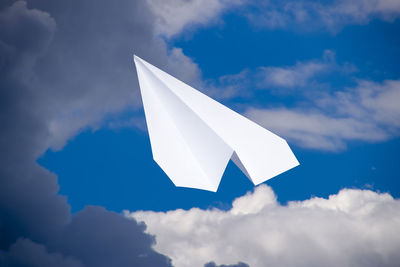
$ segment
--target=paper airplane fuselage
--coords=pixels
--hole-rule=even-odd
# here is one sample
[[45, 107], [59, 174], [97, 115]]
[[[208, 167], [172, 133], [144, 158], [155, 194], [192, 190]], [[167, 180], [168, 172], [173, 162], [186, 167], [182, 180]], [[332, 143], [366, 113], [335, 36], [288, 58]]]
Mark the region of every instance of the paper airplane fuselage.
[[176, 186], [201, 189], [216, 192], [225, 169], [230, 159], [238, 166], [255, 185], [259, 184], [300, 164], [299, 163], [285, 140], [177, 79], [136, 56], [134, 56], [144, 108], [151, 146], [154, 159]]

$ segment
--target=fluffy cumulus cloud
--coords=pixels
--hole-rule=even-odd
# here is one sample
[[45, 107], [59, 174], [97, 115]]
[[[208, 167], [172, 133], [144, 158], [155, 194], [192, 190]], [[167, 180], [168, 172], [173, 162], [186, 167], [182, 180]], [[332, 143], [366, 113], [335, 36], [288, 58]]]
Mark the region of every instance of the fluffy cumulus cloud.
[[332, 150], [340, 150], [344, 149], [349, 141], [362, 141], [373, 142], [385, 140], [399, 135], [400, 127], [400, 108], [398, 104], [400, 97], [400, 80], [389, 80], [379, 83], [363, 80], [359, 80], [356, 87], [318, 97], [312, 100], [316, 104], [311, 107], [285, 108], [263, 109], [250, 108], [246, 111], [247, 116], [253, 119], [262, 125], [275, 132], [278, 133], [301, 146], [315, 149]]
[[280, 205], [270, 187], [262, 185], [250, 193], [235, 200], [230, 210], [226, 211], [216, 209], [208, 210], [194, 209], [163, 212], [126, 212], [126, 216], [145, 221], [148, 226], [148, 232], [156, 234], [158, 241], [155, 247], [157, 251], [170, 255], [176, 267], [201, 266], [204, 261], [211, 259], [214, 267], [217, 263], [234, 264], [244, 262], [251, 266], [397, 266], [400, 259], [398, 251], [400, 244], [400, 201], [392, 198], [389, 194], [377, 193], [367, 190], [357, 190], [345, 189], [327, 199], [315, 197], [301, 202], [291, 202], [284, 206]]
[[256, 12], [248, 12], [247, 17], [256, 25], [273, 29], [278, 28], [288, 28], [306, 30], [317, 30], [323, 28], [332, 32], [336, 32], [346, 25], [351, 24], [366, 24], [375, 18], [390, 22], [400, 17], [400, 5], [399, 1], [393, 0], [365, 0], [347, 1], [343, 0], [325, 1], [307, 1], [309, 0], [297, 1], [288, 0], [284, 1], [271, 1], [252, 2], [256, 8], [251, 10]]

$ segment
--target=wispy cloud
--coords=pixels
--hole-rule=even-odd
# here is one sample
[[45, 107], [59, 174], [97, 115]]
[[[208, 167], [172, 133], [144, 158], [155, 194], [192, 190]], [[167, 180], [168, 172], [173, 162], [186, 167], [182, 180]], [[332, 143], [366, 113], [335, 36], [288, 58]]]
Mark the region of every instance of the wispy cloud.
[[307, 0], [298, 1], [288, 0], [280, 1], [276, 0], [264, 1], [236, 0], [232, 1], [220, 0], [174, 0], [170, 1], [156, 0], [145, 0], [156, 18], [156, 33], [169, 38], [182, 33], [191, 28], [202, 26], [207, 26], [219, 21], [222, 14], [239, 6], [244, 8], [237, 14], [248, 18], [250, 22], [258, 27], [263, 27], [271, 29], [295, 29], [303, 31], [311, 31], [324, 29], [333, 33], [340, 31], [344, 26], [354, 24], [366, 24], [375, 18], [390, 22], [400, 17], [400, 6], [399, 1], [393, 0], [365, 0], [347, 1], [343, 0], [325, 1], [324, 2]]
[[316, 75], [327, 71], [331, 67], [327, 64], [319, 62], [308, 62], [306, 63], [298, 63], [293, 67], [261, 67], [259, 70], [259, 74], [260, 78], [259, 85], [261, 87], [287, 87], [291, 88], [296, 87], [300, 87], [304, 86], [308, 83], [310, 79]]
[[[291, 142], [302, 147], [322, 150], [339, 151], [345, 149], [349, 141], [377, 142], [387, 140], [400, 134], [400, 80], [390, 80], [379, 82], [357, 79], [352, 75], [357, 71], [357, 67], [348, 62], [341, 63], [337, 62], [334, 51], [326, 50], [321, 58], [298, 62], [291, 66], [261, 66], [254, 70], [246, 69], [237, 74], [223, 76], [211, 86], [207, 93], [220, 99], [232, 99], [236, 97], [246, 97], [250, 99], [263, 92], [256, 90], [267, 90], [275, 95], [291, 96], [296, 99], [290, 108], [282, 106], [278, 108], [258, 108], [248, 107], [245, 115], [272, 131], [286, 138]], [[356, 85], [342, 88], [332, 85], [331, 81], [332, 77], [346, 79]]]
[[257, 88], [296, 88], [308, 86], [310, 83], [315, 82], [317, 77], [323, 74], [335, 72], [335, 71], [347, 74], [356, 71], [356, 67], [351, 64], [345, 62], [342, 66], [336, 62], [335, 53], [330, 50], [325, 50], [322, 59], [316, 59], [302, 62], [298, 62], [293, 66], [275, 67], [271, 66], [263, 67], [259, 67], [256, 72], [255, 77], [257, 81]]
[[356, 87], [337, 92], [333, 94], [327, 94], [311, 100], [309, 107], [302, 106], [297, 108], [261, 109], [249, 108], [245, 114], [267, 128], [301, 146], [308, 148], [327, 150], [342, 150], [346, 147], [347, 142], [356, 140], [373, 142], [385, 140], [398, 135], [400, 131], [400, 92], [400, 80], [390, 80], [379, 83], [363, 80], [359, 80]]
[[366, 190], [355, 190], [345, 189], [327, 199], [315, 197], [304, 201], [292, 202], [284, 206], [280, 205], [270, 187], [263, 185], [256, 188], [254, 192], [236, 199], [231, 210], [225, 211], [216, 209], [208, 210], [193, 208], [187, 211], [179, 210], [164, 212], [125, 212], [126, 216], [144, 221], [148, 226], [148, 232], [158, 235], [155, 249], [170, 256], [175, 267], [200, 266], [206, 261], [211, 259], [217, 263], [232, 263], [243, 261], [254, 267], [275, 266], [396, 266], [400, 260], [397, 250], [400, 246], [400, 229], [397, 224], [400, 219], [400, 201], [394, 199], [388, 194], [381, 194]]
[[336, 59], [335, 52], [330, 50], [325, 50], [321, 58], [314, 59], [303, 61], [298, 61], [295, 65], [289, 66], [261, 66], [254, 69], [245, 69], [236, 74], [225, 75], [214, 81], [205, 81], [206, 92], [212, 96], [221, 99], [226, 99], [238, 97], [250, 97], [254, 95], [254, 90], [268, 90], [276, 94], [286, 94], [290, 93], [293, 94], [296, 89], [301, 89], [302, 93], [314, 89], [319, 90], [327, 85], [323, 79], [337, 73], [342, 76], [347, 76], [357, 71], [357, 69], [353, 64], [346, 62], [342, 63], [338, 63]]
[[258, 26], [273, 29], [282, 28], [299, 29], [303, 31], [308, 31], [324, 29], [329, 31], [335, 33], [342, 29], [345, 25], [354, 24], [366, 24], [375, 18], [390, 22], [400, 17], [400, 2], [393, 0], [364, 0], [348, 1], [342, 0], [326, 1], [322, 2], [318, 1], [290, 1], [278, 1], [256, 2], [252, 4], [256, 7], [246, 14], [251, 22]]

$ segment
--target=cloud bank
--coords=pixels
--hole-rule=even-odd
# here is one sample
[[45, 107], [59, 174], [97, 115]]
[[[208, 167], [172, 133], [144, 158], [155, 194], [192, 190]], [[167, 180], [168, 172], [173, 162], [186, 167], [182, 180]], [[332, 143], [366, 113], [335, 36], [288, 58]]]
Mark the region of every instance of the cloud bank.
[[156, 250], [171, 257], [174, 265], [178, 267], [200, 266], [207, 260], [211, 260], [215, 263], [236, 263], [242, 261], [253, 267], [274, 266], [397, 266], [400, 259], [398, 252], [400, 245], [400, 201], [393, 198], [388, 194], [364, 190], [345, 189], [327, 199], [315, 197], [304, 201], [292, 202], [285, 206], [280, 205], [270, 187], [261, 185], [253, 192], [234, 200], [231, 210], [225, 211], [216, 209], [204, 210], [196, 208], [163, 212], [125, 212], [125, 216], [145, 222], [148, 226], [147, 231], [157, 235]]

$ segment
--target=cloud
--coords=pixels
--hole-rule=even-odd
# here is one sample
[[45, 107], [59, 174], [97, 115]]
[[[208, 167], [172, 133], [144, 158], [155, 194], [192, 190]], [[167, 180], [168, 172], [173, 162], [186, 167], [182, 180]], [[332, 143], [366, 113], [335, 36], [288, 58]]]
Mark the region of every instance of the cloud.
[[[219, 99], [231, 99], [237, 97], [252, 97], [256, 92], [249, 89], [267, 90], [274, 95], [298, 97], [290, 109], [286, 107], [262, 108], [247, 107], [245, 115], [266, 128], [287, 139], [292, 143], [305, 148], [334, 151], [340, 151], [346, 149], [348, 142], [354, 141], [375, 142], [384, 141], [399, 135], [400, 131], [400, 109], [398, 104], [400, 100], [400, 80], [389, 80], [378, 82], [353, 78], [350, 74], [357, 71], [356, 66], [347, 62], [337, 63], [334, 51], [326, 50], [321, 58], [298, 62], [292, 66], [277, 67], [273, 66], [262, 66], [252, 70], [246, 69], [237, 74], [223, 76], [211, 86], [207, 93]], [[338, 75], [344, 79], [349, 79], [356, 85], [352, 87], [336, 88], [326, 81], [334, 75]]]
[[308, 62], [305, 64], [301, 63], [297, 63], [294, 67], [261, 67], [259, 75], [264, 77], [260, 82], [260, 86], [269, 87], [267, 86], [286, 87], [290, 88], [295, 87], [305, 86], [308, 82], [310, 78], [317, 74], [327, 71], [328, 65], [323, 63], [315, 62]]
[[[133, 52], [140, 55], [185, 81], [198, 85], [201, 74], [197, 66], [177, 48], [168, 49], [163, 39], [154, 36], [155, 19], [143, 0], [134, 3], [124, 2], [125, 10], [121, 10], [121, 6], [103, 2], [100, 6], [92, 0], [82, 5], [72, 1], [68, 6], [61, 4], [56, 5], [48, 1], [33, 1], [28, 2], [37, 8], [27, 10], [25, 1], [18, 1], [10, 7], [2, 10], [1, 39], [0, 47], [2, 54], [0, 67], [8, 73], [7, 80], [10, 85], [19, 83], [22, 88], [37, 88], [30, 100], [26, 99], [25, 110], [34, 110], [35, 115], [46, 123], [47, 137], [41, 153], [50, 146], [54, 149], [61, 149], [68, 140], [84, 129], [90, 128], [98, 129], [105, 117], [129, 109], [139, 109], [141, 102], [132, 57]], [[19, 95], [27, 96], [32, 90], [27, 89]], [[119, 12], [119, 19], [115, 19], [115, 12]], [[87, 11], [91, 10], [89, 17]]]
[[336, 61], [334, 52], [330, 50], [325, 50], [321, 60], [317, 59], [303, 62], [297, 62], [294, 66], [276, 67], [259, 67], [256, 74], [257, 83], [257, 87], [262, 88], [296, 88], [308, 86], [320, 75], [335, 72], [339, 72], [347, 74], [355, 71], [356, 67], [348, 63], [344, 63], [343, 65], [339, 65]]
[[[56, 266], [171, 266], [169, 259], [150, 248], [155, 242], [154, 237], [144, 233], [145, 226], [128, 220], [119, 214], [91, 207], [72, 216], [65, 197], [58, 194], [59, 188], [56, 175], [36, 164], [36, 158], [49, 148], [60, 149], [70, 139], [84, 129], [101, 127], [105, 118], [126, 110], [135, 110], [141, 105], [132, 56], [134, 52], [186, 81], [197, 78], [199, 74], [196, 64], [192, 62], [177, 48], [167, 48], [166, 42], [154, 35], [155, 19], [145, 2], [125, 0], [116, 5], [108, 1], [54, 1], [32, 0], [12, 2], [9, 6], [2, 2], [0, 12], [0, 121], [1, 125], [0, 138], [0, 254], [2, 266], [44, 266], [49, 265]], [[37, 253], [36, 259], [31, 257], [30, 251]], [[185, 70], [180, 70], [180, 64], [185, 64]]]
[[[9, 6], [2, 2], [0, 12], [0, 122], [2, 126], [0, 137], [0, 255], [2, 265], [55, 266], [171, 266], [169, 258], [152, 250], [155, 243], [154, 237], [144, 233], [145, 226], [98, 207], [89, 207], [72, 216], [65, 197], [58, 194], [57, 176], [36, 164], [36, 158], [49, 148], [60, 149], [81, 130], [101, 127], [106, 119], [127, 110], [135, 110], [141, 105], [135, 72], [131, 56], [135, 53], [190, 84], [200, 83], [201, 74], [196, 64], [183, 54], [179, 48], [169, 48], [165, 41], [156, 35], [158, 18], [144, 1], [121, 0], [117, 5], [108, 1], [79, 1], [31, 0], [12, 2]], [[201, 265], [215, 259], [209, 258], [202, 261]], [[32, 258], [30, 252], [34, 252], [37, 258]], [[116, 121], [114, 125], [120, 125], [124, 123]], [[219, 263], [229, 261], [214, 260]]]
[[16, 243], [11, 246], [9, 252], [4, 252], [0, 251], [0, 260], [1, 266], [8, 267], [14, 266], [39, 267], [51, 267], [55, 266], [64, 267], [83, 267], [84, 265], [79, 261], [70, 257], [65, 257], [58, 253], [49, 253], [45, 246], [36, 243], [29, 239], [21, 239], [16, 240]]
[[[45, 118], [39, 115], [40, 109], [35, 92], [29, 85], [35, 79], [31, 69], [42, 55], [55, 34], [55, 21], [48, 13], [34, 9], [28, 9], [25, 2], [17, 2], [0, 12], [0, 21], [8, 21], [11, 28], [3, 25], [0, 32], [2, 65], [0, 83], [0, 115], [2, 128], [0, 142], [1, 147], [0, 152], [0, 204], [1, 217], [0, 230], [0, 248], [4, 248], [21, 236], [38, 237], [47, 238], [48, 233], [55, 231], [68, 218], [69, 208], [64, 198], [56, 195], [58, 186], [54, 175], [39, 167], [35, 162], [36, 157], [46, 143], [47, 132]], [[31, 47], [24, 45], [26, 42], [36, 44]]]
[[171, 266], [170, 259], [154, 251], [152, 247], [155, 243], [155, 237], [145, 233], [146, 225], [135, 221], [128, 220], [119, 214], [108, 211], [101, 207], [89, 206], [84, 209], [73, 216], [71, 221], [65, 226], [60, 234], [51, 242], [49, 246], [64, 254], [80, 260], [86, 266], [104, 267], [113, 266], [119, 267], [128, 266]]
[[400, 17], [400, 4], [395, 0], [358, 0], [354, 1], [336, 0], [323, 3], [308, 0], [300, 1], [284, 0], [286, 1], [259, 1], [237, 0], [232, 1], [220, 0], [174, 0], [170, 1], [154, 0], [146, 0], [151, 11], [156, 18], [156, 33], [164, 36], [170, 38], [194, 27], [204, 26], [218, 22], [222, 14], [239, 6], [243, 7], [239, 14], [245, 16], [255, 25], [272, 29], [283, 28], [300, 29], [304, 31], [318, 30], [322, 28], [335, 33], [348, 24], [366, 24], [373, 19], [377, 18], [386, 21], [391, 22]]
[[85, 266], [102, 267], [114, 266], [118, 267], [127, 266], [171, 266], [170, 259], [154, 251], [151, 246], [155, 244], [155, 237], [145, 233], [146, 226], [142, 223], [138, 224], [135, 220], [128, 220], [119, 214], [107, 211], [104, 208], [89, 206], [72, 217], [70, 222], [69, 222], [57, 232], [53, 232], [46, 245], [24, 238], [17, 239], [15, 243], [11, 245], [8, 251], [4, 251], [0, 250], [0, 264], [5, 267], [12, 266], [31, 266], [44, 267], [48, 266], [75, 267], [81, 267]]
[[379, 125], [383, 125], [388, 127], [390, 133], [398, 133], [398, 129], [400, 126], [400, 109], [398, 102], [400, 99], [400, 80], [386, 80], [381, 83], [365, 80], [358, 80], [357, 88], [342, 92], [337, 92], [333, 98], [329, 97], [318, 99], [319, 106], [326, 108], [331, 108], [334, 106], [340, 105], [340, 109], [338, 108], [337, 113], [352, 116], [360, 120], [365, 119], [369, 117]]
[[398, 252], [400, 245], [399, 223], [400, 219], [400, 201], [392, 198], [389, 194], [363, 190], [344, 189], [326, 199], [316, 197], [303, 201], [291, 202], [284, 206], [280, 205], [270, 187], [261, 185], [253, 192], [234, 200], [232, 210], [224, 211], [216, 209], [204, 210], [196, 208], [163, 212], [140, 211], [131, 213], [126, 212], [126, 216], [144, 221], [148, 226], [148, 232], [156, 234], [158, 242], [155, 247], [157, 251], [170, 255], [176, 267], [199, 266], [210, 259], [218, 263], [234, 263], [242, 260], [252, 266], [397, 266], [400, 259]]
[[[38, 51], [44, 50], [48, 45], [53, 36], [56, 25], [55, 21], [48, 13], [35, 9], [28, 10], [26, 7], [26, 2], [21, 1], [17, 1], [5, 11], [3, 10], [0, 14], [0, 20], [1, 24], [0, 28], [1, 34], [2, 46], [6, 46], [10, 44], [15, 46], [15, 48], [25, 52], [25, 55], [30, 52], [35, 53]], [[27, 33], [21, 37], [20, 33]]]
[[213, 262], [212, 262], [205, 264], [204, 267], [248, 267], [250, 266], [242, 262], [236, 263], [238, 264], [228, 265], [223, 264], [221, 265], [217, 265]]
[[232, 7], [243, 4], [246, 0], [235, 0], [231, 1], [221, 0], [175, 0], [171, 1], [155, 0], [146, 0], [157, 19], [157, 24], [156, 29], [158, 33], [169, 37], [181, 33], [186, 28], [195, 26], [206, 25], [216, 21], [221, 14], [226, 10]]
[[249, 108], [246, 112], [247, 116], [274, 132], [287, 138], [291, 141], [303, 147], [316, 149], [329, 150], [341, 150], [346, 148], [346, 143], [352, 141], [363, 141], [374, 142], [386, 140], [395, 136], [398, 136], [400, 128], [400, 108], [397, 104], [400, 100], [400, 80], [389, 80], [379, 83], [363, 80], [359, 80], [356, 88], [348, 88], [344, 91], [337, 91], [332, 95], [326, 94], [313, 99], [316, 105], [308, 108], [303, 106], [291, 109], [285, 108], [263, 109]]
[[[252, 81], [251, 77], [253, 74], [250, 70], [246, 69], [239, 73], [233, 74], [224, 75], [220, 77], [216, 80], [209, 80], [204, 83], [202, 87], [206, 94], [211, 97], [216, 99], [225, 100], [232, 99], [238, 97], [250, 97], [253, 93], [248, 89], [252, 87]], [[201, 90], [201, 86], [199, 89]]]
[[[96, 129], [100, 127], [103, 119], [107, 116], [128, 110], [134, 110], [142, 107], [132, 58], [133, 52], [187, 82], [196, 83], [200, 78], [200, 72], [197, 66], [177, 48], [168, 49], [164, 40], [154, 36], [155, 18], [144, 1], [125, 2], [121, 5], [103, 2], [99, 4], [95, 1], [88, 1], [83, 5], [74, 2], [67, 4], [52, 5], [47, 1], [31, 1], [32, 4], [51, 14], [57, 23], [57, 31], [45, 54], [36, 64], [33, 74], [35, 78], [31, 87], [42, 88], [36, 92], [40, 106], [41, 116], [46, 116], [50, 138], [47, 145], [55, 149], [59, 149], [78, 132], [88, 128]], [[118, 20], [114, 17], [118, 12]], [[180, 68], [183, 63], [186, 68]]]
[[347, 62], [339, 63], [336, 61], [335, 52], [330, 50], [325, 50], [321, 58], [304, 61], [298, 61], [295, 65], [289, 66], [260, 66], [253, 70], [249, 69], [245, 69], [236, 74], [225, 75], [214, 81], [206, 81], [207, 94], [219, 99], [232, 99], [238, 97], [250, 97], [254, 95], [254, 91], [249, 88], [260, 90], [268, 90], [275, 94], [292, 94], [300, 88], [302, 93], [311, 95], [313, 91], [320, 91], [321, 88], [327, 87], [326, 78], [335, 75], [346, 76], [357, 71], [357, 68], [352, 64]]
[[325, 2], [301, 1], [279, 1], [257, 2], [252, 4], [256, 7], [249, 10], [257, 12], [247, 12], [247, 16], [251, 22], [258, 26], [272, 29], [283, 28], [299, 29], [305, 31], [324, 29], [334, 33], [340, 31], [344, 26], [353, 24], [360, 25], [366, 24], [375, 19], [380, 19], [388, 22], [392, 22], [400, 17], [400, 2], [393, 0], [359, 0], [353, 1], [337, 0]]

